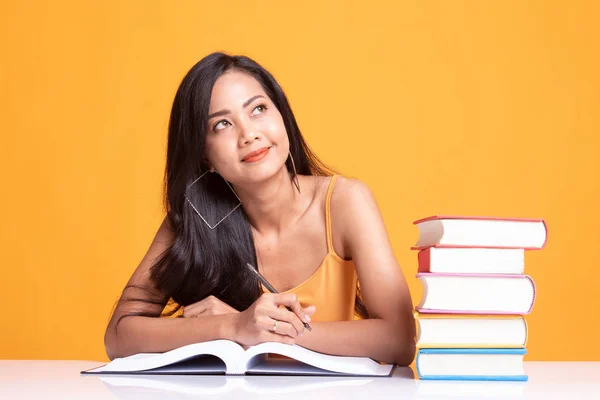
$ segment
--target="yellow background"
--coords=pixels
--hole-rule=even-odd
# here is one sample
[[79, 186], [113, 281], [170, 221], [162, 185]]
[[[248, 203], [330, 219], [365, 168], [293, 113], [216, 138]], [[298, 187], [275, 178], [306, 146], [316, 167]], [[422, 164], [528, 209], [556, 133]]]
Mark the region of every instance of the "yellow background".
[[378, 200], [397, 256], [409, 283], [415, 305], [423, 292], [416, 278], [416, 253], [409, 249], [418, 239], [413, 220], [438, 213], [546, 218], [549, 230], [548, 248], [527, 254], [526, 271], [536, 280], [538, 299], [528, 320], [530, 331], [527, 360], [600, 360], [600, 347], [596, 340], [600, 323], [599, 281], [600, 117], [599, 7], [597, 2], [500, 1], [306, 2], [278, 1], [113, 1], [91, 2], [74, 0], [58, 2], [1, 2], [0, 11], [1, 210], [0, 239], [2, 253], [0, 358], [106, 360], [102, 338], [112, 305], [145, 252], [162, 217], [160, 200], [168, 116], [174, 93], [185, 72], [202, 57], [215, 50], [247, 54], [272, 71], [288, 95], [306, 139], [323, 160], [346, 175], [368, 182]]

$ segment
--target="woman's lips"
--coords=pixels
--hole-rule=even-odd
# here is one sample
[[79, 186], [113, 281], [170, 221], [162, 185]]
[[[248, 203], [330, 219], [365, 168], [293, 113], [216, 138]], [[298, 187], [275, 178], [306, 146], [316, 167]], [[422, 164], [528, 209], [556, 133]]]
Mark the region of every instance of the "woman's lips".
[[244, 162], [255, 162], [260, 160], [266, 156], [269, 153], [270, 147], [264, 147], [248, 154], [248, 155], [241, 160]]

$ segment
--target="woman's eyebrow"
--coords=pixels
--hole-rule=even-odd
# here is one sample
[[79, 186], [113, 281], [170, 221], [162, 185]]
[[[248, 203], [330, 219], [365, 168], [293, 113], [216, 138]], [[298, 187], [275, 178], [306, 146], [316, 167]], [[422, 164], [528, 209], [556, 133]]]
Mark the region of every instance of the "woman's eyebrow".
[[243, 108], [246, 108], [251, 103], [258, 98], [263, 98], [265, 97], [261, 95], [257, 95], [252, 97], [245, 102], [243, 104]]
[[[208, 115], [208, 119], [211, 119], [218, 116], [229, 114], [232, 112], [228, 109], [224, 109]], [[243, 103], [243, 108], [245, 108], [258, 98], [264, 98], [264, 96], [262, 95], [256, 95], [247, 100]]]

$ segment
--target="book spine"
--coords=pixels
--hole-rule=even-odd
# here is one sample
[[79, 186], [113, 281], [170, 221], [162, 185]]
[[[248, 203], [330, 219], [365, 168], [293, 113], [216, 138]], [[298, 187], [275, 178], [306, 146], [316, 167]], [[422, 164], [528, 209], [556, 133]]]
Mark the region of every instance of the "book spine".
[[423, 250], [418, 253], [418, 273], [426, 273], [430, 272], [431, 256], [431, 248], [428, 248]]
[[528, 342], [529, 336], [529, 327], [526, 318], [523, 318], [524, 327], [525, 331], [525, 338], [524, 342], [523, 347], [526, 347]]
[[537, 291], [536, 285], [532, 277], [528, 275], [524, 275], [530, 282], [532, 286], [533, 290], [533, 296], [531, 304], [529, 309], [527, 313], [528, 314], [532, 312], [534, 305], [536, 301]]

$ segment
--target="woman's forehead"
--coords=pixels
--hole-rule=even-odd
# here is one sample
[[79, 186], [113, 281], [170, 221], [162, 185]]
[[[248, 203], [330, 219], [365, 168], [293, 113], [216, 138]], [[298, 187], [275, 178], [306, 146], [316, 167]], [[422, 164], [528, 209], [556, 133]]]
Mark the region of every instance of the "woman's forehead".
[[245, 101], [256, 95], [262, 95], [266, 97], [264, 90], [260, 83], [253, 77], [249, 74], [237, 71], [232, 71], [224, 74], [218, 78], [213, 87], [210, 104], [211, 108], [217, 108], [242, 106]]

